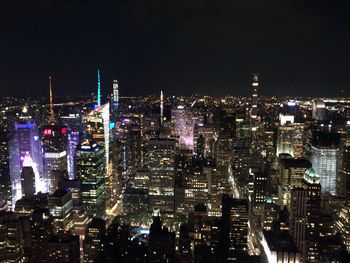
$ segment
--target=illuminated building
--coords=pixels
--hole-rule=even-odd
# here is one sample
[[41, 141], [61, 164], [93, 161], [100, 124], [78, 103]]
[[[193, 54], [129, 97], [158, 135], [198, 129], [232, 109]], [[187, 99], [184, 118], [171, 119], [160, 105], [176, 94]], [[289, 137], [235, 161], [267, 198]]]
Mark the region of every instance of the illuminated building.
[[311, 146], [311, 158], [310, 160], [316, 173], [320, 176], [320, 183], [322, 187], [322, 192], [325, 193], [329, 192], [330, 194], [335, 195], [336, 193], [337, 186], [336, 182], [339, 175], [340, 156], [339, 141], [339, 134], [329, 133], [317, 132], [313, 134], [313, 140]]
[[104, 149], [96, 143], [85, 142], [80, 145], [77, 154], [77, 175], [81, 182], [82, 207], [89, 215], [93, 216], [97, 216], [101, 217], [105, 211], [106, 201], [105, 178], [105, 162], [104, 158], [105, 156]]
[[[255, 121], [258, 115], [258, 108], [257, 110], [258, 104], [258, 97], [259, 79], [259, 73], [253, 73], [252, 91], [251, 104], [250, 117], [252, 122], [256, 122]], [[251, 127], [254, 127], [254, 123], [253, 126]]]
[[47, 262], [58, 263], [80, 263], [79, 236], [74, 236], [67, 232], [61, 232], [56, 235], [50, 237], [47, 243], [46, 258]]
[[308, 160], [300, 158], [294, 158], [287, 154], [283, 154], [279, 156], [279, 177], [278, 179], [279, 183], [278, 187], [279, 199], [280, 205], [289, 207], [290, 203], [291, 195], [291, 190], [294, 187], [301, 187], [304, 176], [305, 171], [313, 165]]
[[84, 250], [83, 248], [84, 253], [83, 262], [86, 263], [94, 263], [102, 253], [103, 251], [103, 244], [105, 240], [106, 230], [106, 223], [104, 220], [97, 218], [93, 218], [91, 222], [89, 223], [87, 227], [86, 232], [84, 243]]
[[324, 101], [320, 99], [316, 99], [312, 101], [312, 118], [318, 121], [321, 121], [325, 119], [326, 115], [326, 107]]
[[[105, 190], [106, 198], [110, 199], [112, 191], [113, 184], [113, 180], [111, 172], [110, 153], [110, 105], [108, 101], [106, 104], [102, 105], [95, 110], [93, 110], [82, 118], [85, 121], [86, 125], [87, 138], [92, 142], [96, 142], [102, 147], [104, 147], [104, 169], [105, 169], [104, 173], [105, 179], [104, 178], [105, 186]], [[112, 207], [110, 206], [107, 208], [109, 209]], [[112, 206], [115, 204], [111, 204]]]
[[55, 124], [55, 117], [53, 108], [53, 104], [52, 87], [52, 79], [50, 75], [49, 77], [49, 88], [50, 104], [50, 124], [53, 125]]
[[53, 219], [53, 223], [54, 233], [57, 233], [56, 234], [60, 231], [67, 230], [71, 228], [72, 214], [73, 205], [72, 198], [72, 194], [62, 189], [58, 189], [60, 190], [56, 190], [53, 194], [48, 197], [48, 206], [50, 210], [50, 214], [52, 215]]
[[186, 106], [179, 105], [179, 106], [171, 111], [171, 121], [173, 129], [173, 133], [177, 138], [178, 136], [179, 145], [179, 149], [188, 149], [193, 150], [194, 136], [194, 122], [190, 110], [185, 107]]
[[67, 156], [67, 170], [69, 178], [70, 179], [75, 179], [76, 177], [76, 158], [77, 148], [79, 144], [80, 139], [79, 136], [79, 132], [77, 131], [70, 130], [68, 134]]
[[302, 140], [303, 130], [303, 126], [302, 124], [294, 123], [290, 123], [288, 122], [278, 127], [277, 148], [277, 156], [280, 154], [284, 153], [292, 155], [293, 157], [300, 158], [302, 155], [302, 148], [303, 144]]
[[9, 147], [8, 143], [7, 132], [5, 131], [0, 131], [0, 199], [2, 199], [6, 201], [9, 207], [13, 206], [12, 205], [11, 183], [10, 173], [9, 156]]
[[250, 122], [252, 141], [252, 150], [255, 150], [257, 147], [257, 131], [258, 127], [257, 123], [258, 113], [258, 99], [259, 79], [259, 73], [253, 73], [252, 92], [251, 102], [250, 115]]
[[164, 105], [163, 96], [163, 92], [161, 89], [160, 98], [160, 123], [161, 127], [163, 125], [164, 111]]
[[9, 143], [10, 165], [10, 170], [12, 186], [12, 204], [15, 204], [17, 200], [21, 198], [21, 185], [20, 176], [24, 161], [30, 161], [35, 175], [35, 187], [36, 193], [41, 192], [46, 193], [48, 189], [47, 180], [43, 176], [43, 163], [41, 142], [39, 138], [39, 133], [38, 128], [35, 122], [30, 120], [27, 120], [23, 122], [15, 122], [15, 128], [14, 133], [10, 136]]
[[116, 103], [114, 104], [119, 105], [119, 91], [118, 80], [113, 80], [113, 103]]
[[[214, 153], [214, 126], [211, 124], [205, 123], [207, 124], [205, 124], [201, 122], [196, 122], [194, 128], [194, 145], [193, 149], [195, 153], [198, 153], [199, 149], [198, 148], [198, 142], [203, 143], [203, 139], [204, 139], [204, 149], [202, 143], [200, 146], [203, 153], [203, 156], [212, 156]], [[199, 141], [198, 140], [199, 136], [204, 138]]]
[[70, 180], [68, 179], [64, 179], [60, 181], [58, 187], [59, 189], [63, 189], [71, 193], [72, 196], [73, 208], [74, 211], [80, 211], [81, 209], [81, 183], [79, 179]]
[[174, 213], [174, 195], [175, 165], [175, 157], [177, 150], [177, 141], [173, 139], [150, 139], [147, 152], [146, 161], [149, 171], [149, 192], [150, 210], [159, 209], [161, 213], [172, 217]]
[[192, 211], [197, 204], [205, 204], [209, 203], [209, 184], [207, 179], [206, 174], [203, 173], [203, 169], [199, 168], [194, 168], [190, 173], [186, 181], [185, 194], [185, 204], [187, 207], [187, 211]]
[[57, 181], [57, 175], [59, 177], [63, 172], [67, 171], [67, 127], [63, 126], [54, 126], [52, 125], [43, 127], [43, 137], [42, 142], [44, 158], [44, 171], [45, 177], [48, 180], [49, 192], [53, 193], [57, 190], [59, 181]]
[[343, 244], [345, 245], [348, 252], [350, 252], [350, 220], [349, 222], [350, 216], [350, 203], [346, 202], [341, 208], [339, 212], [337, 214], [335, 222], [335, 228], [337, 232], [341, 234]]
[[319, 221], [321, 205], [321, 198], [320, 200], [321, 190], [320, 179], [313, 169], [311, 168], [305, 171], [302, 187], [296, 187], [292, 189], [291, 194], [290, 216], [289, 227], [290, 227], [289, 231], [301, 253], [301, 259], [305, 262], [319, 262]]
[[264, 231], [261, 235], [261, 244], [262, 248], [261, 263], [278, 263], [283, 262], [294, 263], [298, 263], [302, 262], [300, 253], [298, 249], [292, 239], [290, 235], [286, 232], [282, 232]]
[[205, 139], [203, 135], [204, 134], [200, 134], [196, 142], [196, 153], [198, 157], [203, 158], [204, 158], [205, 146]]
[[10, 212], [0, 214], [0, 262], [22, 263], [25, 262], [23, 247], [23, 243], [22, 228], [20, 220], [16, 216], [14, 212]]
[[70, 113], [66, 115], [61, 115], [60, 118], [62, 122], [67, 128], [67, 169], [68, 175], [70, 179], [75, 179], [76, 177], [76, 154], [78, 145], [80, 141], [80, 134], [82, 131], [82, 124], [81, 126], [82, 119], [79, 113]]
[[208, 225], [206, 221], [208, 220], [208, 214], [207, 209], [205, 205], [199, 203], [194, 207], [193, 216], [193, 239], [195, 250], [196, 246], [205, 245], [209, 245], [210, 243], [210, 225]]
[[225, 245], [229, 247], [227, 247], [229, 252], [235, 252], [239, 253], [246, 252], [248, 248], [248, 201], [244, 199], [237, 199], [230, 197], [226, 194], [222, 196], [222, 219], [223, 223], [222, 232], [223, 236], [225, 239]]
[[252, 203], [253, 203], [255, 207], [263, 205], [266, 201], [267, 196], [268, 178], [266, 173], [259, 172], [255, 172], [257, 173], [254, 173], [254, 188], [252, 198]]

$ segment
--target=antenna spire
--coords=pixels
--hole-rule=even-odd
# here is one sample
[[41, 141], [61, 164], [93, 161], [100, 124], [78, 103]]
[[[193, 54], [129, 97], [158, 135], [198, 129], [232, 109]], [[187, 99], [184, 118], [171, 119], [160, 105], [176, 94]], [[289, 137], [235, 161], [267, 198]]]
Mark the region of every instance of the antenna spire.
[[52, 78], [50, 74], [49, 77], [49, 87], [50, 103], [50, 118], [49, 118], [51, 126], [52, 124], [53, 126], [55, 122], [55, 118], [53, 108], [53, 104], [52, 87]]
[[101, 92], [100, 77], [100, 69], [98, 69], [98, 70], [97, 74], [98, 72], [97, 81], [98, 81], [97, 86], [97, 106], [99, 110], [101, 107]]

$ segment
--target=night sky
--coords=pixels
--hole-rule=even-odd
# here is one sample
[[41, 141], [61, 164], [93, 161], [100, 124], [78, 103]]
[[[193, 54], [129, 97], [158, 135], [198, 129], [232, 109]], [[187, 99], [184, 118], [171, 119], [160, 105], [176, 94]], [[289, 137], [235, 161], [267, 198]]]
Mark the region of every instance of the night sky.
[[338, 96], [344, 89], [344, 95], [350, 96], [349, 80], [350, 76], [350, 0], [145, 0], [32, 0], [0, 0], [0, 96], [14, 95], [19, 96], [48, 96], [48, 74], [52, 73], [54, 80], [54, 91], [55, 95], [88, 94], [95, 91], [97, 67], [101, 68], [103, 94], [112, 91], [112, 78], [118, 78], [122, 95], [158, 93], [161, 88], [168, 94], [173, 92], [184, 95], [195, 93], [214, 95], [249, 95], [251, 73], [255, 71], [261, 72], [261, 94], [267, 95]]

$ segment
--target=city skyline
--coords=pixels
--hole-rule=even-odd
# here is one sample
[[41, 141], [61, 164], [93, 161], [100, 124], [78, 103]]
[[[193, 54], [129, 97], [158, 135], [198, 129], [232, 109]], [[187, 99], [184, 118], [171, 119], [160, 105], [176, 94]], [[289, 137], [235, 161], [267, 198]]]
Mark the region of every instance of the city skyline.
[[222, 0], [214, 1], [192, 0], [73, 0], [48, 1], [2, 0], [0, 7], [0, 263], [112, 263], [119, 262], [166, 263], [350, 263], [350, 92], [348, 78], [350, 67], [350, 0], [306, 0]]

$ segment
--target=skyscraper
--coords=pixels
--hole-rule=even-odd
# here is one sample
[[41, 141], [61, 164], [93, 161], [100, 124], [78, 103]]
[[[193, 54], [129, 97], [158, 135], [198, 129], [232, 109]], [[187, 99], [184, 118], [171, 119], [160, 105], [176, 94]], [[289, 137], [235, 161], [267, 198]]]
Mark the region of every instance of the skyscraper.
[[251, 140], [252, 144], [252, 148], [253, 152], [256, 149], [257, 145], [257, 131], [258, 127], [257, 127], [258, 107], [258, 99], [259, 79], [259, 73], [253, 73], [252, 92], [251, 102], [250, 117], [251, 135], [252, 139]]
[[317, 175], [319, 175], [323, 193], [329, 192], [330, 194], [335, 195], [336, 193], [337, 185], [336, 185], [339, 171], [340, 151], [339, 147], [340, 139], [339, 134], [334, 133], [322, 132], [314, 132], [311, 147], [311, 160], [310, 160]]
[[67, 171], [67, 127], [63, 126], [57, 126], [51, 125], [43, 127], [43, 137], [42, 141], [44, 157], [44, 173], [48, 183], [50, 193], [54, 193], [57, 189], [59, 177], [62, 173]]
[[224, 246], [228, 246], [228, 253], [234, 252], [239, 253], [243, 253], [247, 251], [248, 247], [248, 201], [245, 199], [235, 199], [227, 195], [223, 195], [222, 200], [222, 219], [223, 223], [222, 230], [222, 234], [224, 238]]
[[78, 150], [77, 155], [77, 175], [81, 182], [82, 207], [89, 215], [93, 216], [97, 216], [101, 217], [105, 213], [106, 199], [105, 179], [104, 154], [104, 149], [96, 143], [91, 143], [87, 141], [81, 144]]
[[171, 121], [173, 129], [173, 134], [177, 137], [178, 137], [179, 144], [179, 148], [182, 149], [188, 149], [193, 150], [193, 146], [194, 140], [193, 142], [194, 134], [194, 122], [192, 117], [192, 113], [186, 107], [182, 105], [180, 105], [176, 108], [172, 109], [171, 114]]
[[2, 199], [6, 201], [9, 207], [13, 206], [12, 205], [11, 183], [10, 173], [9, 154], [9, 147], [8, 143], [7, 132], [5, 131], [0, 131], [0, 199]]
[[118, 80], [113, 80], [113, 103], [117, 105], [119, 105], [119, 91]]
[[20, 177], [24, 160], [33, 162], [30, 166], [32, 166], [35, 176], [35, 188], [36, 192], [41, 192], [46, 193], [48, 189], [47, 182], [43, 175], [43, 165], [42, 150], [41, 143], [39, 137], [39, 131], [36, 123], [32, 120], [28, 119], [20, 122], [16, 122], [14, 128], [14, 133], [10, 135], [9, 143], [10, 165], [12, 188], [12, 204], [15, 204], [16, 201], [21, 198], [21, 184]]
[[290, 220], [289, 218], [290, 233], [300, 251], [303, 262], [319, 262], [319, 220], [321, 205], [321, 198], [320, 200], [321, 191], [320, 178], [311, 167], [304, 173], [304, 177], [302, 187], [297, 187], [292, 190], [291, 199]]
[[160, 124], [162, 128], [164, 113], [164, 105], [163, 96], [163, 92], [161, 89], [160, 98]]
[[52, 215], [53, 219], [53, 229], [55, 234], [56, 234], [60, 231], [67, 230], [71, 228], [72, 222], [72, 210], [73, 208], [72, 193], [67, 191], [63, 189], [57, 189], [53, 194], [48, 197], [48, 206], [50, 210], [50, 214]]
[[175, 169], [175, 157], [177, 150], [177, 141], [173, 139], [151, 139], [148, 146], [148, 150], [146, 158], [146, 162], [149, 169], [149, 190], [150, 210], [159, 209], [162, 214], [169, 216], [173, 216], [174, 212], [174, 191]]
[[318, 121], [321, 121], [325, 119], [326, 115], [326, 107], [324, 101], [320, 99], [316, 99], [312, 101], [312, 118]]
[[104, 246], [104, 242], [106, 238], [106, 223], [103, 219], [97, 218], [93, 218], [92, 220], [87, 227], [84, 243], [84, 258], [83, 262], [86, 263], [94, 263], [102, 254]]
[[22, 166], [21, 179], [22, 197], [28, 198], [30, 199], [34, 197], [35, 191], [35, 175], [32, 167], [30, 166], [25, 166], [28, 164], [24, 164], [23, 168]]

